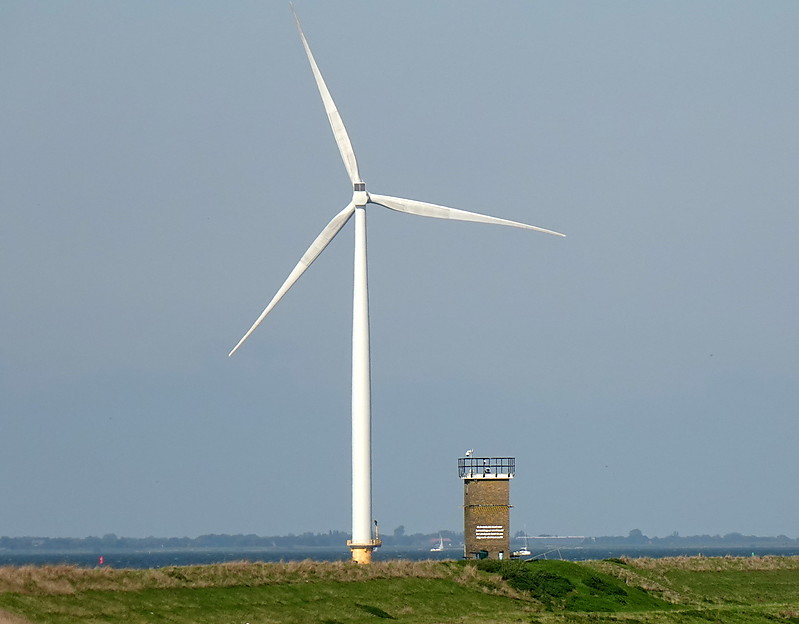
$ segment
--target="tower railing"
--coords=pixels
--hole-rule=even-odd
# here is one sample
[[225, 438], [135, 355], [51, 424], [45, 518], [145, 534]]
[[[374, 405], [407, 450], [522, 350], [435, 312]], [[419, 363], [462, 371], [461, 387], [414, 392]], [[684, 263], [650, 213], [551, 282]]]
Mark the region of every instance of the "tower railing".
[[515, 475], [515, 457], [465, 457], [458, 459], [459, 478], [465, 479], [492, 478], [509, 479]]

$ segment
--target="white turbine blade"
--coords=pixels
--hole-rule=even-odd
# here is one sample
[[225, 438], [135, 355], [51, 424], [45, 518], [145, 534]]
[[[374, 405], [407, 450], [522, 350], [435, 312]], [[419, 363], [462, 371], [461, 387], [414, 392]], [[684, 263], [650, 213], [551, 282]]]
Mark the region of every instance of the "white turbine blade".
[[558, 236], [565, 237], [566, 235], [558, 232], [518, 222], [490, 216], [418, 201], [373, 194], [369, 193], [369, 197], [371, 202], [393, 210], [421, 216], [444, 219], [449, 219], [510, 226], [537, 231]]
[[355, 210], [355, 205], [351, 203], [334, 217], [312, 243], [268, 305], [251, 327], [229, 354], [230, 357], [253, 332], [287, 292], [321, 253], [351, 217]]
[[356, 159], [352, 145], [340, 115], [313, 56], [292, 3], [291, 9], [319, 91], [338, 147], [350, 179], [353, 184], [362, 182], [360, 176]]

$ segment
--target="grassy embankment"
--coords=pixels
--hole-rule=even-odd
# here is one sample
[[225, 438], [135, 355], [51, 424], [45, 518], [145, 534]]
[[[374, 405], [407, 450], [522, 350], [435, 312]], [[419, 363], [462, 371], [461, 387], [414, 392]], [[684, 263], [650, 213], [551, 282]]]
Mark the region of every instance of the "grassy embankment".
[[706, 624], [711, 621], [750, 624], [799, 624], [799, 558], [698, 558], [636, 559], [575, 563], [558, 561], [518, 562], [483, 561], [477, 566], [460, 562], [387, 562], [360, 567], [340, 562], [301, 562], [274, 564], [242, 563], [143, 570], [85, 569], [64, 566], [0, 568], [0, 624], [118, 622], [222, 623], [299, 623], [342, 624], [391, 620], [412, 624], [525, 622], [536, 623]]

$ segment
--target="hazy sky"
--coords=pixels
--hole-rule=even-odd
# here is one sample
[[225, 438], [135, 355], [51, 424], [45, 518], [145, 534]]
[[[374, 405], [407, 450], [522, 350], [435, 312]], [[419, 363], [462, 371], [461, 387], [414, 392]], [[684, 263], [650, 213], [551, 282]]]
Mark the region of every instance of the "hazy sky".
[[[516, 229], [426, 219], [368, 208], [373, 364], [374, 513], [384, 532], [462, 529], [462, 491], [455, 460], [471, 447], [477, 455], [515, 455], [518, 472], [511, 489], [513, 530], [559, 534], [625, 534], [635, 527], [650, 535], [742, 532], [799, 536], [799, 418], [799, 210], [799, 2], [583, 2], [369, 1], [298, 2], [295, 9], [351, 136], [369, 190], [502, 216], [565, 232], [566, 240]], [[0, 536], [182, 535], [350, 530], [350, 355], [353, 227], [350, 223], [233, 359], [226, 357], [319, 231], [349, 200], [352, 192], [286, 2], [5, 1], [0, 4], [0, 476]]]

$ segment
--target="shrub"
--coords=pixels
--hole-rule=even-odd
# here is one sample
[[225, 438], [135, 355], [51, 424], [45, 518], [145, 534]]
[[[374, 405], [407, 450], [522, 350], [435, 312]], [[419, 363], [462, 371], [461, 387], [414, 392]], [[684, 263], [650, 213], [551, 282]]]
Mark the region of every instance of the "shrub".
[[601, 594], [609, 595], [626, 596], [627, 592], [624, 588], [613, 584], [596, 576], [590, 576], [583, 581], [585, 585]]
[[481, 560], [476, 563], [478, 569], [486, 572], [498, 574], [515, 590], [529, 592], [532, 596], [548, 605], [555, 599], [561, 599], [575, 589], [575, 585], [567, 578], [551, 571], [537, 569], [523, 562], [513, 562], [494, 560]]

